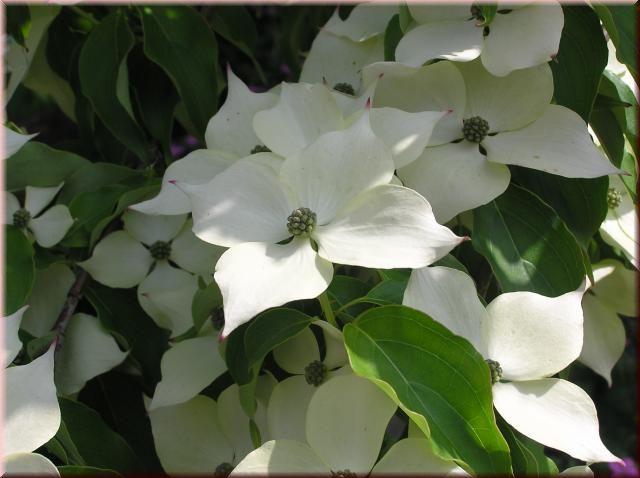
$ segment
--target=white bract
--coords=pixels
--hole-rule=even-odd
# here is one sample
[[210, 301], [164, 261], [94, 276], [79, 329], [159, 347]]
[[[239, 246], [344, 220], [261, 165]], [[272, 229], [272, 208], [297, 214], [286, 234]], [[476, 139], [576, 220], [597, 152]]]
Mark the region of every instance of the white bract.
[[583, 330], [583, 317], [581, 302], [585, 287], [581, 286], [578, 290], [553, 298], [529, 292], [513, 292], [499, 295], [485, 308], [478, 298], [472, 279], [465, 273], [445, 267], [431, 267], [413, 271], [406, 289], [403, 304], [423, 311], [455, 333], [468, 339], [487, 360], [492, 372], [494, 406], [501, 416], [518, 431], [544, 445], [558, 449], [585, 462], [620, 461], [603, 444], [600, 438], [596, 409], [590, 397], [579, 387], [565, 380], [549, 377], [561, 371], [578, 357], [582, 348]]
[[27, 186], [25, 190], [25, 202], [23, 208], [13, 193], [5, 193], [5, 212], [4, 223], [14, 225], [23, 230], [29, 238], [33, 237], [40, 246], [47, 248], [52, 247], [62, 240], [74, 221], [66, 205], [58, 204], [43, 212], [62, 187], [62, 182], [58, 186], [44, 188]]
[[[216, 401], [203, 395], [198, 395], [183, 403], [155, 408], [149, 411], [149, 415], [156, 451], [164, 471], [170, 474], [201, 473], [226, 475], [241, 460], [254, 449], [251, 439], [250, 420], [243, 411], [240, 402], [238, 386], [234, 384], [222, 392]], [[269, 438], [265, 415], [265, 407], [275, 380], [268, 375], [259, 377], [256, 389], [256, 413], [253, 419], [264, 440]]]
[[291, 339], [273, 350], [274, 359], [278, 365], [292, 376], [280, 381], [274, 388], [267, 410], [267, 419], [271, 436], [275, 439], [305, 440], [305, 422], [308, 405], [317, 387], [329, 379], [340, 374], [351, 373], [350, 367], [346, 366], [348, 360], [341, 331], [324, 321], [318, 321], [313, 323], [321, 327], [325, 345], [325, 357], [321, 360], [318, 343], [313, 332], [308, 327]]
[[489, 25], [485, 25], [485, 19], [481, 15], [479, 5], [470, 3], [454, 5], [424, 5], [412, 4], [408, 6], [410, 12], [417, 25], [406, 33], [398, 43], [395, 53], [396, 61], [412, 66], [420, 66], [428, 60], [439, 58], [462, 62], [474, 60], [479, 56], [485, 68], [495, 76], [504, 76], [515, 70], [536, 66], [549, 61], [557, 54], [564, 21], [562, 9], [557, 2], [542, 5], [537, 3], [503, 6], [498, 5], [498, 12]]
[[228, 67], [227, 72], [228, 88], [227, 98], [216, 114], [209, 121], [205, 135], [205, 139], [207, 148], [194, 151], [169, 166], [164, 174], [160, 193], [156, 197], [138, 204], [130, 206], [131, 209], [148, 214], [158, 214], [171, 215], [191, 212], [191, 207], [188, 197], [179, 189], [173, 186], [169, 181], [180, 181], [181, 183], [197, 185], [206, 183], [233, 163], [236, 159], [250, 155], [254, 147], [262, 145], [253, 130], [253, 117], [259, 111], [272, 107], [279, 97], [273, 92], [253, 93]]
[[[4, 455], [1, 460], [7, 473], [59, 475], [56, 466], [42, 455], [31, 453], [54, 437], [61, 423], [61, 416], [54, 383], [54, 344], [46, 353], [25, 365], [8, 367], [4, 372], [5, 388], [5, 405], [3, 429], [4, 437]], [[25, 308], [21, 308], [9, 321], [9, 347], [3, 351], [6, 363], [10, 363], [21, 348], [16, 346], [18, 324], [14, 328], [11, 323], [15, 324], [15, 317], [22, 314]]]
[[231, 476], [250, 474], [271, 474], [280, 475], [289, 473], [331, 475], [341, 473], [347, 476], [351, 473], [360, 476], [395, 473], [432, 473], [443, 474], [463, 472], [455, 464], [441, 460], [434, 455], [426, 439], [405, 439], [395, 444], [376, 465], [386, 427], [396, 409], [396, 404], [371, 382], [351, 374], [336, 377], [326, 382], [317, 389], [311, 398], [306, 415], [306, 441], [279, 439], [266, 442], [238, 464]]
[[617, 313], [630, 317], [637, 317], [636, 302], [636, 284], [634, 271], [627, 270], [619, 262], [609, 259], [593, 266], [593, 274], [595, 282], [583, 297], [582, 306], [584, 313], [584, 341], [579, 360], [599, 374], [611, 385], [611, 370], [622, 355], [625, 347], [625, 329]]
[[386, 146], [372, 133], [366, 113], [348, 129], [322, 134], [308, 146], [286, 145], [293, 153], [282, 163], [275, 161], [269, 152], [240, 160], [206, 185], [185, 187], [192, 200], [195, 235], [205, 241], [229, 248], [217, 262], [215, 277], [223, 296], [225, 321], [223, 337], [261, 311], [294, 300], [315, 298], [327, 289], [333, 275], [332, 262], [378, 268], [422, 267], [444, 256], [463, 239], [437, 223], [426, 200], [410, 189], [390, 184], [395, 166]]
[[5, 159], [11, 156], [21, 149], [23, 145], [39, 133], [31, 134], [20, 134], [5, 126], [4, 127], [4, 149], [2, 159]]
[[636, 268], [639, 268], [638, 255], [638, 249], [639, 245], [638, 236], [638, 223], [635, 205], [630, 195], [621, 179], [615, 176], [610, 178], [610, 186], [608, 196], [609, 209], [607, 215], [600, 228], [600, 232], [604, 241], [615, 247], [619, 247], [623, 253]]
[[504, 77], [493, 77], [477, 60], [468, 63], [440, 64], [417, 68], [387, 63], [372, 65], [365, 71], [365, 81], [370, 82], [383, 73], [377, 84], [373, 102], [374, 107], [393, 107], [409, 112], [432, 111], [436, 108], [449, 108], [453, 112], [436, 125], [428, 146], [418, 158], [408, 165], [398, 164], [398, 175], [406, 185], [421, 193], [432, 205], [437, 221], [444, 223], [459, 213], [487, 203], [505, 191], [511, 179], [507, 164], [527, 167], [566, 177], [590, 178], [623, 173], [607, 160], [592, 142], [583, 119], [570, 109], [550, 103], [553, 93], [553, 78], [548, 64], [516, 71]]
[[[185, 215], [152, 216], [129, 210], [123, 214], [124, 230], [111, 233], [97, 244], [90, 259], [78, 264], [90, 273], [95, 280], [110, 287], [127, 288], [138, 285], [138, 298], [141, 306], [159, 325], [172, 331], [172, 336], [177, 336], [187, 331], [193, 324], [191, 309], [192, 299], [198, 287], [197, 273], [209, 282], [215, 264], [223, 250], [200, 241], [191, 231], [191, 223]], [[178, 265], [181, 269], [172, 266], [169, 261]]]

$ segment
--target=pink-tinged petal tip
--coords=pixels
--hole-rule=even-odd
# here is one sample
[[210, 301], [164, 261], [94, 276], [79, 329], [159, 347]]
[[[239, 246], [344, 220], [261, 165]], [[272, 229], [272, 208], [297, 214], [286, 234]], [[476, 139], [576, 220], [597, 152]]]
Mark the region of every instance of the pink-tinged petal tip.
[[365, 107], [366, 110], [369, 111], [371, 110], [371, 98], [369, 97], [366, 102]]

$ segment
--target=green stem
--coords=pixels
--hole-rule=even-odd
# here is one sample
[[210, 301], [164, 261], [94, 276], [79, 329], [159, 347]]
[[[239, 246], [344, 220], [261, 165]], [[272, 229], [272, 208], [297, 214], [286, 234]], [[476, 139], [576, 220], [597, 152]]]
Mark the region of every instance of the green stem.
[[332, 309], [330, 303], [330, 302], [327, 294], [325, 290], [318, 298], [324, 315], [327, 321], [332, 325], [338, 329], [338, 325], [336, 320]]

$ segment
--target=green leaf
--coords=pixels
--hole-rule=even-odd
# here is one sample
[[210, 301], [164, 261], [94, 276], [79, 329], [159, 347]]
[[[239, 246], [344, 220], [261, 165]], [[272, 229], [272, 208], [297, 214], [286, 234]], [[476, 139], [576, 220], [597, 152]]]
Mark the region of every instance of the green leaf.
[[519, 291], [524, 290], [554, 297], [576, 289], [585, 277], [581, 250], [575, 238], [554, 210], [533, 194], [525, 189], [512, 184], [505, 193], [490, 203], [474, 210], [474, 233], [472, 239], [473, 247], [487, 259], [504, 292]]
[[266, 78], [263, 70], [253, 54], [257, 46], [258, 33], [254, 22], [246, 7], [239, 5], [217, 5], [213, 7], [213, 15], [210, 20], [210, 24], [214, 31], [236, 47], [248, 57], [251, 61], [255, 70], [263, 84], [266, 84]]
[[282, 308], [274, 308], [266, 311], [260, 314], [254, 319], [250, 323], [244, 335], [244, 344], [249, 366], [253, 368], [260, 365], [267, 354], [276, 347], [290, 339], [306, 328], [312, 323], [314, 319], [308, 315], [294, 309]]
[[113, 470], [123, 474], [141, 472], [136, 456], [123, 438], [108, 427], [98, 413], [81, 403], [60, 397], [59, 401], [62, 419], [72, 440], [87, 466]]
[[589, 6], [563, 5], [564, 25], [558, 53], [555, 59], [550, 64], [553, 73], [554, 85], [554, 96], [557, 104], [570, 108], [581, 116], [588, 123], [597, 92], [601, 75], [607, 63], [608, 57], [608, 51], [605, 38], [598, 17]]
[[64, 422], [61, 422], [58, 430], [54, 438], [51, 439], [44, 447], [63, 461], [67, 465], [85, 465], [85, 462], [71, 438], [68, 430]]
[[25, 40], [25, 32], [30, 25], [31, 18], [28, 5], [5, 5], [6, 25], [6, 33], [12, 37], [21, 47], [26, 47]]
[[632, 75], [637, 79], [637, 44], [636, 21], [637, 15], [636, 10], [637, 4], [617, 5], [592, 5], [606, 29], [616, 49], [616, 56], [619, 61], [627, 66]]
[[104, 186], [120, 183], [134, 177], [143, 178], [143, 172], [119, 165], [108, 163], [98, 162], [87, 164], [73, 173], [65, 180], [65, 184], [59, 194], [56, 202], [69, 205], [76, 196], [82, 193], [95, 191]]
[[6, 316], [14, 313], [24, 304], [29, 296], [35, 280], [34, 250], [31, 244], [22, 231], [11, 225], [5, 226], [5, 288], [4, 315]]
[[464, 339], [454, 335], [446, 328], [421, 312], [402, 306], [393, 305], [368, 310], [344, 328], [345, 343], [354, 372], [376, 383], [409, 415], [432, 442], [435, 453], [446, 459], [454, 459], [472, 473], [512, 474], [508, 446], [497, 427], [492, 404], [490, 372], [482, 356]]
[[465, 266], [465, 265], [460, 262], [454, 255], [448, 254], [433, 264], [433, 266], [439, 266], [446, 267], [458, 270], [467, 274], [469, 274], [469, 272]]
[[121, 71], [129, 53], [134, 44], [134, 37], [121, 10], [116, 10], [105, 18], [92, 30], [83, 47], [79, 59], [79, 75], [82, 92], [89, 100], [97, 115], [105, 126], [115, 138], [142, 160], [147, 161], [149, 154], [145, 135], [118, 96], [118, 78], [122, 75]]
[[403, 35], [403, 31], [400, 24], [400, 14], [395, 14], [390, 20], [387, 25], [384, 37], [384, 61], [395, 61], [395, 51], [397, 46]]
[[27, 186], [46, 187], [56, 186], [71, 174], [90, 163], [85, 159], [68, 151], [56, 150], [42, 143], [31, 141], [23, 146], [18, 152], [6, 160], [5, 176], [6, 180], [5, 188], [9, 191], [21, 190]]
[[521, 434], [507, 423], [497, 414], [497, 422], [499, 427], [509, 446], [511, 453], [514, 474], [517, 476], [543, 476], [556, 475], [558, 470], [554, 462], [544, 455], [544, 446], [536, 442]]
[[189, 117], [195, 128], [197, 136], [202, 139], [209, 119], [213, 116], [217, 109], [216, 65], [218, 54], [217, 42], [214, 35], [202, 17], [190, 6], [146, 6], [140, 8], [144, 34], [144, 51], [148, 58], [160, 66], [171, 79], [183, 102]]
[[[600, 86], [600, 92], [609, 96], [615, 97], [621, 101], [631, 104], [632, 106], [624, 109], [616, 108], [611, 111], [636, 155], [638, 154], [638, 127], [637, 123], [638, 103], [633, 92], [630, 87], [617, 76], [609, 71], [605, 71], [602, 78]], [[614, 161], [614, 164], [619, 164]]]
[[367, 298], [373, 302], [381, 305], [392, 304], [401, 304], [403, 299], [404, 292], [406, 288], [408, 280], [385, 279], [368, 292]]
[[205, 287], [198, 289], [194, 295], [192, 303], [192, 314], [194, 323], [194, 327], [196, 331], [200, 330], [206, 321], [210, 318], [213, 311], [222, 307], [222, 295], [217, 285], [214, 281]]
[[122, 476], [121, 474], [113, 470], [106, 469], [97, 467], [87, 466], [68, 465], [58, 466], [58, 470], [62, 476], [72, 476], [76, 475], [91, 476]]
[[496, 14], [498, 9], [497, 5], [493, 4], [491, 5], [479, 5], [481, 13], [484, 18], [482, 25], [490, 25]]
[[168, 338], [169, 332], [158, 327], [152, 319], [146, 315], [138, 302], [135, 290], [131, 289], [112, 289], [94, 282], [90, 282], [85, 289], [84, 295], [93, 307], [102, 324], [110, 331], [114, 331], [125, 338], [130, 348], [130, 354], [140, 365], [146, 386], [145, 390], [148, 396], [152, 396], [155, 385], [161, 379], [160, 364], [162, 356], [168, 347]]
[[603, 177], [590, 179], [574, 178], [566, 178], [543, 172], [525, 168], [513, 167], [512, 172], [512, 177], [517, 183], [536, 195], [547, 204], [552, 207], [576, 238], [582, 247], [587, 247], [592, 237], [598, 230], [607, 213], [607, 206], [606, 197], [608, 189], [608, 177]]
[[335, 310], [343, 306], [356, 299], [366, 295], [369, 289], [366, 283], [359, 279], [353, 277], [342, 275], [335, 275], [332, 280], [327, 291], [327, 293], [331, 301], [332, 310]]
[[403, 33], [406, 33], [412, 21], [413, 21], [411, 15], [408, 5], [404, 4], [399, 4], [399, 25]]

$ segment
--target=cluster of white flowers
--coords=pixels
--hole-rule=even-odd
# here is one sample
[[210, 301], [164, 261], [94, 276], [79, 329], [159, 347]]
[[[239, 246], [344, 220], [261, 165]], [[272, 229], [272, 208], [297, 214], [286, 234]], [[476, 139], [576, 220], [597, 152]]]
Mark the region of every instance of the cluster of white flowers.
[[[491, 368], [494, 408], [513, 428], [536, 441], [587, 463], [619, 460], [601, 442], [595, 405], [582, 388], [554, 376], [578, 359], [611, 382], [611, 370], [621, 355], [626, 337], [618, 313], [635, 316], [633, 273], [612, 260], [594, 266], [594, 284], [586, 279], [578, 290], [553, 298], [529, 292], [502, 293], [485, 307], [469, 274], [433, 264], [469, 238], [455, 235], [445, 223], [500, 196], [510, 184], [510, 164], [571, 178], [592, 178], [610, 175], [619, 192], [601, 229], [604, 238], [615, 242], [637, 267], [633, 206], [615, 168], [593, 142], [582, 119], [568, 108], [553, 104], [553, 77], [548, 63], [558, 50], [564, 18], [559, 4], [499, 8], [489, 23], [476, 5], [411, 5], [402, 12], [404, 35], [395, 48], [395, 62], [383, 61], [384, 30], [399, 6], [356, 6], [345, 22], [336, 13], [315, 40], [298, 83], [284, 83], [265, 93], [253, 93], [229, 68], [227, 100], [208, 124], [205, 149], [195, 151], [167, 167], [158, 196], [130, 207], [122, 217], [123, 229], [110, 233], [96, 245], [90, 258], [77, 264], [95, 280], [111, 288], [136, 288], [140, 307], [175, 339], [161, 360], [162, 379], [146, 404], [159, 460], [167, 473], [319, 473], [346, 476], [393, 473], [463, 474], [468, 471], [434, 453], [428, 438], [415, 428], [379, 459], [384, 433], [398, 406], [372, 382], [353, 375], [343, 337], [329, 309], [326, 292], [334, 276], [334, 264], [380, 269], [412, 268], [402, 304], [424, 312], [476, 347]], [[71, 318], [56, 361], [54, 385], [53, 348], [27, 365], [7, 368], [8, 399], [5, 453], [7, 470], [57, 473], [54, 464], [32, 451], [48, 441], [59, 427], [60, 413], [55, 396], [75, 394], [90, 379], [121, 363], [127, 356], [93, 316], [78, 313]], [[227, 371], [223, 340], [262, 311], [298, 300], [319, 298], [328, 322], [319, 320], [273, 350], [274, 362], [291, 376], [278, 382], [269, 372], [257, 377], [254, 415], [244, 413], [241, 387], [232, 384], [215, 401], [200, 392]], [[23, 328], [38, 338], [50, 329], [60, 310], [46, 311], [37, 302], [63, 304], [74, 277], [66, 266], [56, 265], [39, 272], [29, 306], [8, 317], [4, 365], [9, 366], [22, 346], [16, 335], [24, 313]], [[5, 222], [19, 227], [43, 248], [59, 243], [74, 222], [66, 206], [57, 205], [43, 212], [62, 187], [26, 188], [24, 208], [13, 194], [6, 194]], [[192, 303], [196, 292], [214, 281], [223, 298], [224, 326], [220, 332], [210, 321], [193, 331]], [[11, 155], [27, 140], [6, 130]]]

